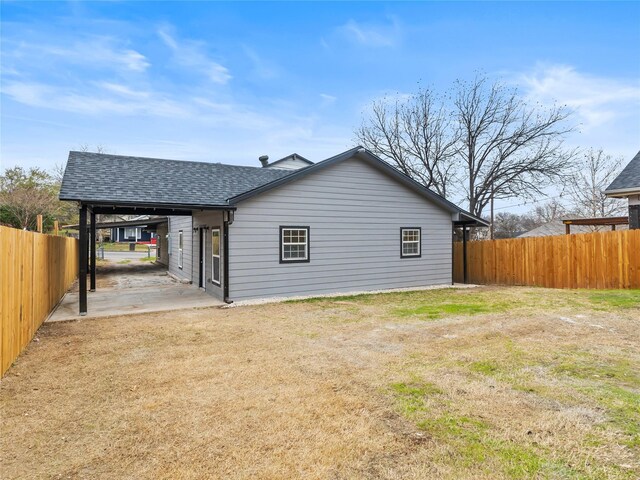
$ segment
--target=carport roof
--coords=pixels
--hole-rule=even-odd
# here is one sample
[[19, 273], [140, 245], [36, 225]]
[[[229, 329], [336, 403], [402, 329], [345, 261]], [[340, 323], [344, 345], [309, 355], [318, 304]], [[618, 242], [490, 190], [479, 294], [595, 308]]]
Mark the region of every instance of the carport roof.
[[292, 171], [256, 167], [127, 156], [71, 151], [63, 178], [60, 194], [60, 200], [79, 201], [90, 204], [121, 204], [196, 207], [222, 207], [229, 206], [228, 199], [288, 175]]

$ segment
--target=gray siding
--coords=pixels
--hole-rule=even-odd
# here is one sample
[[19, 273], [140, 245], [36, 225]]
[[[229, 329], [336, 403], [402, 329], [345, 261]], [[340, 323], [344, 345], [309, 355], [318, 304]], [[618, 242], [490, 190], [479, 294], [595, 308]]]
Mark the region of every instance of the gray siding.
[[[171, 247], [169, 257], [169, 272], [177, 277], [191, 281], [192, 279], [192, 246], [193, 240], [192, 221], [192, 217], [188, 216], [171, 216], [169, 219], [169, 232]], [[179, 231], [183, 230], [183, 268], [179, 269]]]
[[168, 248], [168, 223], [163, 223], [158, 225], [157, 229], [156, 258], [156, 262], [163, 265], [168, 266], [169, 261]]
[[[224, 271], [223, 267], [224, 255], [222, 251], [222, 238], [223, 218], [221, 212], [202, 212], [194, 213], [193, 218], [193, 227], [209, 227], [209, 230], [205, 230], [204, 234], [205, 242], [205, 260], [204, 264], [205, 274], [205, 284], [204, 288], [207, 293], [222, 300], [224, 296], [222, 286], [224, 281], [223, 276]], [[215, 285], [212, 281], [212, 264], [211, 249], [212, 245], [211, 232], [211, 228], [220, 228], [221, 234], [220, 240], [221, 244], [221, 286]], [[192, 259], [193, 283], [198, 286], [199, 264], [199, 254], [200, 250], [199, 239], [199, 232], [195, 232], [193, 242], [193, 254]]]
[[[452, 265], [451, 261], [452, 233], [451, 214], [362, 161], [354, 158], [346, 161], [240, 203], [229, 231], [230, 298], [234, 300], [279, 296], [318, 294], [451, 283]], [[279, 264], [279, 226], [310, 226], [310, 263]], [[400, 227], [422, 227], [422, 256], [418, 258], [400, 258]]]

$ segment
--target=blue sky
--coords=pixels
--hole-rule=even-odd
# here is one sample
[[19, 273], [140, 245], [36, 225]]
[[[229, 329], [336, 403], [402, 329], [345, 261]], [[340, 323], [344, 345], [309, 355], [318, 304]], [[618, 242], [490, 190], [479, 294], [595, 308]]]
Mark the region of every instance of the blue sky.
[[470, 79], [478, 69], [517, 87], [529, 100], [549, 104], [554, 101], [571, 106], [580, 129], [568, 141], [579, 147], [600, 147], [629, 159], [640, 149], [640, 2], [584, 3], [246, 3], [2, 2], [1, 135], [1, 167], [17, 165], [50, 167], [65, 162], [68, 150], [84, 145], [102, 145], [111, 153], [258, 165], [257, 156], [267, 153], [274, 160], [294, 151], [316, 161], [354, 146], [353, 132], [372, 100], [387, 95], [403, 95], [416, 90], [418, 84], [444, 90], [457, 78]]

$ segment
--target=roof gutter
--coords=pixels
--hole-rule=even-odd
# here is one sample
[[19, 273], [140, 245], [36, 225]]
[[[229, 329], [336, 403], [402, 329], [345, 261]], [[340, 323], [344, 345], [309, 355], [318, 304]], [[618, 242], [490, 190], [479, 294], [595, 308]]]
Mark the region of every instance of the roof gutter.
[[640, 194], [640, 187], [629, 187], [631, 188], [626, 188], [609, 190], [605, 190], [604, 192], [606, 196], [623, 197], [631, 195]]
[[231, 210], [235, 211], [237, 207], [230, 205], [193, 204], [178, 204], [168, 203], [146, 202], [133, 202], [129, 201], [125, 202], [118, 202], [103, 200], [86, 199], [65, 197], [61, 196], [58, 197], [62, 201], [76, 201], [83, 204], [103, 207], [126, 208], [137, 209], [135, 208], [163, 209], [186, 210]]

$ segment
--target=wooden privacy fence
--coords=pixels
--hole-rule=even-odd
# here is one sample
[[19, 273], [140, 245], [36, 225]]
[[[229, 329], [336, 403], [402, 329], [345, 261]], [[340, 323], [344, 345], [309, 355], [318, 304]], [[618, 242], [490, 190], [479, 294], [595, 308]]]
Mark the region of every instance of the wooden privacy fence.
[[29, 343], [44, 320], [66, 292], [78, 274], [78, 243], [76, 239], [46, 235], [0, 226], [0, 359], [1, 375], [3, 375], [20, 353]]
[[[640, 230], [594, 232], [594, 233], [467, 242], [467, 283], [479, 284], [525, 285], [558, 288], [617, 289], [640, 288]], [[463, 282], [464, 276], [463, 263], [463, 245], [458, 241], [454, 246], [454, 282]]]

